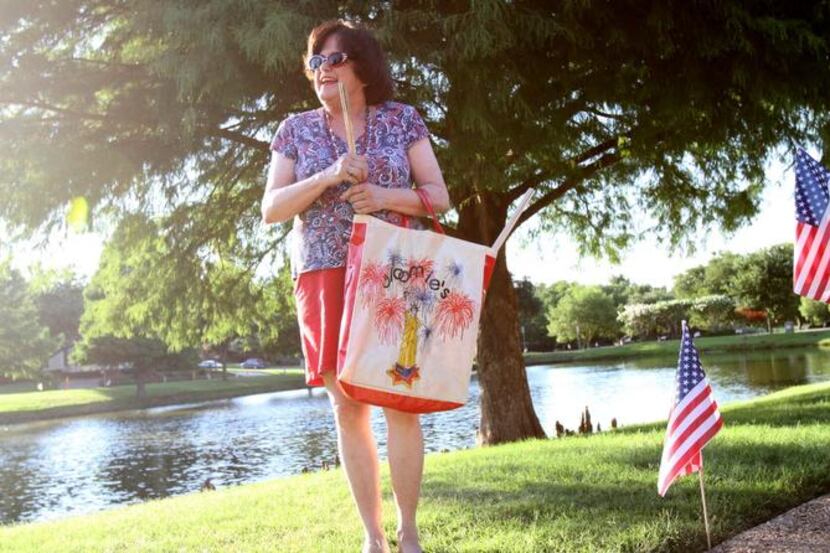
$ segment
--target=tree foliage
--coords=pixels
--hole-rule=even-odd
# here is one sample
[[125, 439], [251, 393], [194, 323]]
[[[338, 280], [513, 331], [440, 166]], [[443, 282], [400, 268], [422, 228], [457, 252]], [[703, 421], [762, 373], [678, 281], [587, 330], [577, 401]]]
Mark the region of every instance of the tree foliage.
[[79, 326], [83, 310], [83, 294], [84, 284], [70, 271], [46, 270], [37, 266], [33, 275], [30, 280], [29, 287], [37, 308], [39, 322], [47, 327], [53, 337], [60, 337], [62, 345], [71, 344], [80, 338]]
[[805, 297], [800, 297], [799, 313], [807, 323], [813, 326], [826, 326], [830, 320], [830, 306], [826, 303], [813, 300]]
[[[136, 215], [124, 219], [103, 252], [99, 269], [92, 279], [86, 291], [86, 303], [81, 329], [85, 339], [110, 335], [122, 338], [137, 336], [159, 339], [174, 351], [210, 345], [225, 347], [236, 338], [256, 335], [261, 344], [271, 346], [277, 342], [282, 329], [296, 326], [295, 312], [289, 298], [290, 284], [283, 273], [260, 282], [251, 280], [248, 268], [221, 257], [172, 259], [170, 265], [154, 263], [157, 259], [175, 257], [176, 253], [165, 240], [157, 222]], [[165, 286], [158, 286], [158, 280], [164, 280]], [[170, 269], [160, 274], [160, 267]]]
[[[536, 229], [571, 233], [585, 252], [617, 257], [621, 248], [646, 232], [674, 245], [690, 241], [702, 227], [736, 228], [755, 214], [764, 181], [763, 166], [782, 142], [819, 140], [827, 122], [830, 83], [828, 5], [815, 3], [746, 2], [688, 3], [626, 0], [614, 2], [351, 2], [276, 3], [264, 1], [149, 2], [63, 0], [60, 4], [6, 3], [0, 17], [0, 172], [0, 217], [23, 231], [57, 226], [68, 201], [80, 196], [87, 198], [93, 222], [115, 224], [133, 214], [158, 215], [169, 255], [147, 259], [153, 275], [187, 274], [176, 279], [154, 278], [154, 286], [178, 289], [183, 281], [198, 282], [205, 258], [233, 255], [232, 267], [274, 267], [282, 228], [260, 229], [259, 204], [270, 136], [287, 113], [316, 107], [299, 62], [308, 30], [326, 18], [341, 16], [371, 24], [386, 48], [398, 83], [398, 99], [417, 106], [428, 122], [456, 210], [448, 222], [460, 237], [490, 244], [503, 226], [512, 202], [531, 187], [537, 194], [520, 221], [537, 220]], [[479, 352], [483, 436], [490, 442], [541, 435], [524, 378], [515, 295], [503, 254], [496, 267], [482, 324]], [[157, 292], [173, 300], [164, 319], [177, 337], [202, 335], [206, 326], [175, 293]], [[133, 316], [151, 317], [144, 304]], [[221, 282], [232, 270], [216, 267]]]
[[20, 273], [11, 267], [11, 259], [0, 260], [0, 375], [7, 377], [36, 377], [46, 365], [49, 358], [60, 345], [60, 339], [50, 335], [49, 329], [39, 323], [37, 306], [29, 290], [28, 284]]
[[712, 295], [734, 295], [734, 278], [741, 268], [743, 261], [743, 256], [730, 252], [719, 252], [705, 265], [695, 267], [677, 275], [674, 280], [674, 294], [679, 298], [691, 298]]
[[733, 278], [735, 294], [741, 306], [765, 311], [767, 315], [767, 328], [771, 334], [773, 325], [798, 318], [800, 299], [792, 290], [792, 275], [793, 245], [789, 243], [770, 247], [751, 253], [745, 257]]
[[554, 348], [555, 342], [548, 334], [544, 294], [547, 287], [543, 285], [535, 285], [526, 279], [514, 283], [518, 304], [518, 309], [522, 330], [525, 350], [534, 351], [548, 351]]
[[100, 335], [83, 341], [73, 350], [72, 357], [78, 363], [101, 365], [110, 368], [129, 368], [135, 376], [137, 398], [144, 398], [146, 394], [145, 387], [148, 376], [155, 372], [194, 369], [199, 360], [195, 349], [189, 349], [179, 352], [170, 351], [166, 344], [159, 339], [140, 336], [118, 337], [111, 335]]
[[613, 339], [619, 334], [619, 326], [616, 319], [616, 310], [612, 299], [597, 286], [590, 286], [574, 285], [556, 306], [548, 313], [549, 327], [550, 334], [556, 336], [559, 342], [577, 341], [579, 347], [593, 345], [594, 341], [600, 338]]

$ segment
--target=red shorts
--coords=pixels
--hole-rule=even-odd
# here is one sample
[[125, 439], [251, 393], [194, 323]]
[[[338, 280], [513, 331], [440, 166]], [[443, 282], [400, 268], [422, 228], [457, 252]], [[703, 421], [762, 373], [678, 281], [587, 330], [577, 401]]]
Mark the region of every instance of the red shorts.
[[344, 305], [345, 267], [338, 268], [317, 270], [301, 273], [295, 281], [294, 292], [303, 353], [306, 361], [306, 384], [311, 387], [325, 386], [321, 374], [332, 370], [336, 375], [340, 323]]

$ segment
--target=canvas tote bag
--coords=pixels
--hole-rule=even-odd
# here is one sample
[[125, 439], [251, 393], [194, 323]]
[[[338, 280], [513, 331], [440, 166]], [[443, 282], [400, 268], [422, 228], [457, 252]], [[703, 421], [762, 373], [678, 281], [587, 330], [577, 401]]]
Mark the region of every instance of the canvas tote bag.
[[492, 247], [444, 235], [424, 190], [417, 190], [424, 205], [432, 216], [435, 231], [400, 227], [367, 215], [355, 214], [349, 246], [345, 280], [344, 309], [340, 331], [337, 372], [339, 381], [346, 394], [358, 401], [415, 413], [424, 413], [454, 409], [467, 401], [471, 371], [476, 352], [479, 319], [497, 253], [530, 199], [530, 191], [521, 198], [519, 206]]

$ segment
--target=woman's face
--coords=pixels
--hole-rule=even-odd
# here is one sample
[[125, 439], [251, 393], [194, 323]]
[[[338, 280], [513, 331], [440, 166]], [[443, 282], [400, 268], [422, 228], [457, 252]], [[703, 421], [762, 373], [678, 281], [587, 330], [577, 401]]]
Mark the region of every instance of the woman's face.
[[[365, 86], [354, 73], [354, 61], [349, 59], [344, 63], [334, 68], [326, 61], [314, 74], [314, 83], [315, 91], [321, 103], [326, 104], [339, 103], [338, 81], [343, 82], [350, 99], [354, 102], [355, 95], [363, 95]], [[340, 51], [337, 36], [328, 36], [319, 54], [325, 56]]]

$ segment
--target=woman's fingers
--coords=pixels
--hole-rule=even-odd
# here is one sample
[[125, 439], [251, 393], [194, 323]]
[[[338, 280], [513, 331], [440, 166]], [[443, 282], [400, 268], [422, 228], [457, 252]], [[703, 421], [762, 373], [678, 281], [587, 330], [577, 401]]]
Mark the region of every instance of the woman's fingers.
[[345, 158], [344, 161], [350, 171], [353, 171], [356, 178], [358, 178], [358, 182], [364, 182], [368, 177], [368, 160], [366, 156], [354, 154], [345, 154]]
[[366, 193], [364, 185], [358, 184], [354, 184], [346, 190], [340, 197], [343, 200], [347, 200], [351, 202], [364, 198]]
[[353, 210], [358, 213], [363, 214], [370, 212], [370, 204], [366, 201], [359, 201], [352, 203]]

